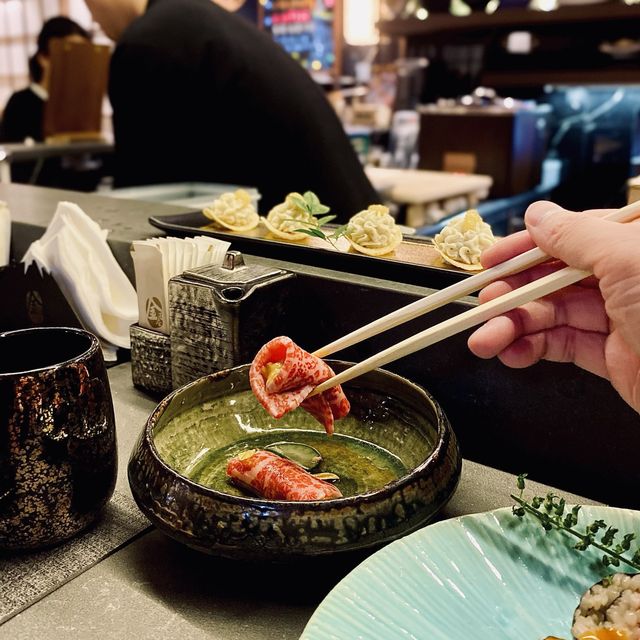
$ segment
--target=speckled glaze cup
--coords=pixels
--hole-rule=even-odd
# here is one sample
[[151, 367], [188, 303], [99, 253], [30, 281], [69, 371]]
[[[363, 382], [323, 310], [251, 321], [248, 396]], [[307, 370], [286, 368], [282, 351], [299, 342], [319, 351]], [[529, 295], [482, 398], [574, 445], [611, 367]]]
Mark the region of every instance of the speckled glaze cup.
[[69, 538], [91, 525], [113, 493], [117, 469], [115, 422], [110, 390], [98, 338], [86, 331], [70, 328], [32, 328], [0, 334], [0, 549], [11, 550], [39, 548], [56, 544]]

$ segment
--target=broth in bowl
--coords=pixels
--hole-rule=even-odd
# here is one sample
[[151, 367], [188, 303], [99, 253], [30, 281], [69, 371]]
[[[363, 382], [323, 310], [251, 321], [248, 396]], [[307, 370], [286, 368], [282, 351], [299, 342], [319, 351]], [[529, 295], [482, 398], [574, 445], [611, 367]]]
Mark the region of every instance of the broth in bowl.
[[[207, 403], [184, 411], [158, 429], [154, 439], [159, 456], [171, 467], [186, 478], [210, 488], [240, 496], [249, 495], [230, 483], [226, 473], [228, 459], [251, 449], [264, 449], [278, 443], [295, 443], [313, 447], [322, 456], [313, 473], [333, 473], [339, 478], [335, 483], [345, 497], [377, 490], [405, 475], [433, 450], [436, 435], [413, 430], [391, 398], [380, 396], [377, 411], [370, 407], [372, 396], [367, 397], [367, 407], [360, 417], [353, 412], [338, 423], [338, 431], [329, 437], [308, 413], [298, 409], [278, 421], [267, 415], [249, 390], [224, 396], [214, 403]], [[399, 447], [394, 440], [403, 442]], [[377, 426], [384, 424], [384, 431]]]

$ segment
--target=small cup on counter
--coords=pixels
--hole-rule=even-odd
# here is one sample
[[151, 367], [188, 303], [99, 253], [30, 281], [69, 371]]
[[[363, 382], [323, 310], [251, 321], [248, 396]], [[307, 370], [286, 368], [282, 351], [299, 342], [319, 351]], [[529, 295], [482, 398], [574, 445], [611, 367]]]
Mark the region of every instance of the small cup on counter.
[[36, 328], [0, 333], [0, 493], [0, 549], [11, 550], [41, 548], [59, 543], [75, 535], [93, 523], [113, 493], [117, 469], [115, 421], [110, 389], [99, 342], [93, 334], [77, 329], [56, 327], [52, 328]]

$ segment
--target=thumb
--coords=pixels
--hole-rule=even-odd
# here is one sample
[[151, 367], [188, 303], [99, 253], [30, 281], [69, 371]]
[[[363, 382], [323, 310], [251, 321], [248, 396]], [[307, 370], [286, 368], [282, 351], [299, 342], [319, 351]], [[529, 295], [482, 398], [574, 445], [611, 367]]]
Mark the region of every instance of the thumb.
[[[604, 212], [580, 213], [568, 211], [553, 203], [541, 201], [531, 205], [525, 215], [525, 222], [528, 230], [535, 243], [546, 253], [564, 262], [570, 266], [597, 273], [601, 264], [611, 257], [614, 247], [619, 248], [629, 242], [629, 229], [619, 223], [604, 220], [599, 217]], [[635, 255], [635, 250], [629, 255]]]

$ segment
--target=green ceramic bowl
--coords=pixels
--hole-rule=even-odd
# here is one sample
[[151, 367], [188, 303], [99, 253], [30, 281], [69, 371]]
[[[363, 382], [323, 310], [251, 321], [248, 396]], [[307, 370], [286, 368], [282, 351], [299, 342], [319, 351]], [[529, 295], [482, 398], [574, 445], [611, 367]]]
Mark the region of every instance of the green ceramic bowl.
[[[336, 434], [329, 438], [310, 415], [300, 408], [278, 421], [268, 416], [251, 393], [248, 378], [249, 364], [201, 378], [169, 394], [151, 414], [132, 454], [128, 469], [130, 487], [140, 508], [157, 527], [179, 541], [201, 551], [227, 557], [249, 559], [283, 559], [327, 554], [376, 546], [406, 534], [426, 524], [452, 496], [460, 476], [461, 459], [456, 438], [442, 409], [424, 389], [401, 377], [382, 370], [373, 371], [346, 384], [344, 388], [353, 408], [348, 417], [336, 423]], [[301, 442], [315, 446], [324, 456], [322, 471], [337, 473], [344, 498], [311, 502], [274, 501], [250, 497], [228, 483], [223, 472], [227, 459], [239, 451], [279, 441]], [[331, 362], [336, 372], [346, 368], [348, 363]]]

